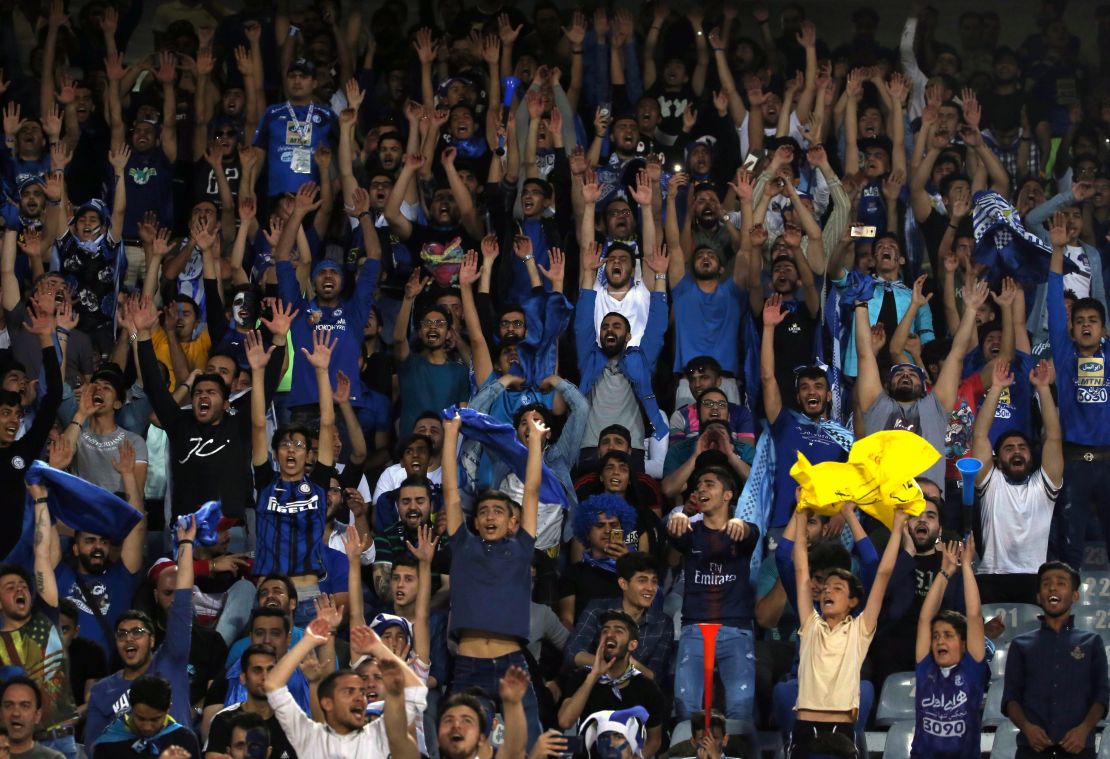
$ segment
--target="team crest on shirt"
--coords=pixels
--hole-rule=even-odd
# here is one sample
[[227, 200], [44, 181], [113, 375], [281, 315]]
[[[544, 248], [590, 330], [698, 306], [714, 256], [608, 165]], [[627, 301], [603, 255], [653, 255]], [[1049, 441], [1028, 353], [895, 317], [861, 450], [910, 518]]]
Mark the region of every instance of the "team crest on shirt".
[[1085, 657], [1085, 653], [1078, 644], [1071, 652], [1072, 658], [1078, 661], [1082, 661]]
[[300, 492], [307, 495], [311, 492], [311, 486], [307, 483], [302, 483], [299, 487]]
[[24, 459], [20, 456], [14, 456], [11, 460], [11, 464], [14, 469], [21, 470], [25, 467], [25, 463]]

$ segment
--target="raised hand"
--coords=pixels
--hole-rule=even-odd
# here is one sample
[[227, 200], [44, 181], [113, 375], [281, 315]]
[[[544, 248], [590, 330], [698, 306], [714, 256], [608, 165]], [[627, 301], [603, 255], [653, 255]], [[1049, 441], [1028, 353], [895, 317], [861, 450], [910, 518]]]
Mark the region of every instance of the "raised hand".
[[294, 211], [304, 215], [319, 208], [322, 202], [318, 196], [318, 187], [316, 183], [310, 181], [304, 183], [299, 187], [294, 199]]
[[1054, 248], [1064, 248], [1068, 241], [1069, 236], [1067, 228], [1067, 223], [1065, 215], [1061, 212], [1057, 212], [1053, 214], [1049, 227], [1050, 239], [1051, 243]]
[[431, 277], [424, 277], [421, 269], [416, 267], [413, 271], [405, 285], [404, 292], [405, 298], [411, 300], [416, 298], [432, 282]]
[[178, 518], [175, 528], [176, 537], [179, 543], [185, 540], [191, 541], [195, 540], [197, 529], [196, 514], [190, 514]]
[[768, 298], [765, 302], [762, 315], [764, 326], [776, 327], [784, 321], [788, 312], [782, 309], [782, 296], [776, 292]]
[[371, 655], [375, 651], [380, 649], [384, 645], [378, 635], [368, 626], [363, 625], [351, 628], [349, 634], [351, 653], [355, 656]]
[[533, 256], [533, 245], [531, 239], [525, 235], [516, 235], [513, 240], [513, 250], [515, 255], [522, 260]]
[[960, 565], [960, 562], [963, 551], [963, 547], [960, 541], [953, 540], [948, 542], [943, 545], [942, 554], [942, 563], [941, 570], [949, 575], [953, 574]]
[[351, 109], [357, 114], [365, 97], [365, 93], [360, 87], [357, 79], [352, 78], [345, 84], [345, 94], [348, 106]]
[[158, 64], [154, 72], [155, 77], [158, 82], [164, 85], [173, 85], [176, 78], [176, 62], [174, 54], [169, 52], [162, 52], [158, 58]]
[[263, 341], [261, 333], [257, 330], [252, 330], [246, 334], [244, 341], [245, 352], [248, 363], [252, 370], [261, 371], [266, 367], [275, 348], [272, 344], [267, 348]]
[[572, 46], [576, 48], [580, 48], [584, 41], [587, 31], [587, 24], [585, 14], [578, 10], [576, 10], [572, 13], [571, 20], [569, 27], [562, 27], [562, 32]]
[[978, 129], [981, 121], [981, 108], [974, 90], [969, 88], [964, 88], [961, 93], [962, 108], [965, 122], [973, 128]]
[[242, 224], [246, 224], [251, 220], [255, 218], [257, 213], [257, 196], [241, 194], [239, 198], [238, 209], [238, 213], [239, 219]]
[[313, 349], [311, 353], [303, 346], [301, 351], [312, 366], [318, 370], [327, 370], [330, 363], [332, 352], [338, 341], [338, 337], [333, 337], [329, 331], [317, 330], [313, 332]]
[[511, 20], [508, 14], [503, 13], [498, 16], [498, 36], [502, 44], [507, 45], [513, 44], [522, 31], [523, 25], [519, 25], [514, 28], [511, 23]]
[[334, 631], [342, 624], [344, 607], [341, 605], [337, 607], [332, 596], [326, 593], [322, 593], [314, 598], [315, 620], [322, 620], [328, 624], [330, 631]]
[[509, 668], [499, 682], [499, 694], [503, 703], [510, 704], [521, 704], [530, 686], [530, 679], [528, 673], [520, 667], [514, 665]]
[[911, 303], [919, 307], [926, 305], [932, 298], [932, 293], [925, 295], [923, 289], [928, 276], [923, 274], [916, 279], [913, 285], [912, 292]]
[[406, 540], [405, 543], [410, 553], [420, 562], [429, 563], [433, 560], [439, 541], [438, 537], [435, 536], [435, 528], [429, 524], [421, 524], [417, 530], [417, 541], [415, 545]]
[[665, 245], [661, 244], [656, 244], [651, 250], [647, 251], [643, 259], [644, 265], [653, 272], [657, 274], [667, 274], [669, 266], [669, 255]]
[[807, 49], [816, 47], [817, 39], [817, 30], [815, 24], [808, 20], [802, 22], [800, 30], [796, 34], [796, 41], [802, 46]]
[[122, 476], [134, 474], [136, 461], [136, 454], [133, 445], [125, 439], [118, 448], [118, 458], [111, 462], [113, 469]]
[[1006, 276], [1001, 283], [1001, 292], [997, 294], [991, 291], [990, 296], [996, 304], [1002, 307], [1010, 307], [1016, 298], [1018, 290], [1018, 286], [1012, 278]]
[[551, 282], [562, 282], [565, 277], [565, 255], [560, 248], [552, 247], [548, 249], [549, 264], [546, 268], [537, 263], [537, 267], [542, 274]]
[[423, 27], [417, 30], [414, 37], [413, 46], [422, 65], [431, 65], [436, 59], [440, 42], [432, 38], [432, 30], [427, 27]]
[[969, 308], [973, 311], [979, 308], [986, 301], [989, 290], [989, 284], [984, 280], [977, 280], [971, 288], [965, 286], [964, 291], [964, 296], [965, 308]]
[[581, 264], [584, 271], [597, 271], [601, 266], [601, 248], [599, 244], [595, 239], [587, 242], [581, 253]]
[[1014, 383], [1014, 378], [1009, 364], [1005, 362], [996, 360], [993, 365], [992, 370], [991, 386], [1004, 389], [1009, 387]]
[[635, 202], [641, 206], [650, 206], [652, 201], [652, 195], [653, 195], [651, 182], [645, 170], [641, 169], [636, 176], [636, 183], [634, 187], [630, 189], [629, 195]]
[[1056, 373], [1052, 363], [1042, 359], [1030, 372], [1029, 377], [1029, 381], [1039, 392], [1048, 391], [1055, 380]]
[[48, 446], [48, 463], [52, 468], [66, 470], [72, 461], [76, 451], [74, 446], [65, 436], [59, 435]]

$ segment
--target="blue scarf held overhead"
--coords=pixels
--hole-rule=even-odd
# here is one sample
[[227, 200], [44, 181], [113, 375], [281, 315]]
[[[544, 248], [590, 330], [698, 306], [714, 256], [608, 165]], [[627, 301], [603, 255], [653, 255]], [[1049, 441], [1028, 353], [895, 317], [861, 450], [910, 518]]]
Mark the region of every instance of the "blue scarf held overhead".
[[[196, 521], [196, 529], [195, 544], [205, 546], [212, 546], [218, 542], [218, 532], [217, 527], [222, 517], [221, 504], [219, 500], [205, 502], [195, 513], [179, 516], [176, 521], [176, 527], [187, 528], [190, 518], [195, 517]], [[177, 554], [178, 542], [176, 528], [173, 533], [173, 545], [175, 559]]]
[[[452, 406], [442, 411], [442, 417], [447, 420], [459, 414], [462, 424], [461, 434], [471, 442], [478, 443], [491, 455], [502, 460], [523, 483], [526, 479], [526, 471], [528, 450], [517, 438], [515, 429], [510, 425], [497, 422], [487, 415], [468, 408], [460, 408]], [[539, 499], [541, 503], [559, 504], [565, 509], [569, 509], [569, 503], [563, 485], [547, 464], [543, 464]]]
[[[86, 532], [104, 537], [114, 542], [122, 542], [135, 526], [142, 521], [143, 515], [119, 497], [108, 491], [67, 472], [56, 469], [39, 460], [34, 460], [27, 471], [25, 482], [29, 485], [41, 484], [47, 487], [49, 500], [47, 506], [52, 520], [62, 522], [75, 531]], [[34, 503], [30, 493], [26, 496], [20, 542], [3, 561], [23, 566], [33, 566]]]
[[[1050, 246], [1039, 237], [1026, 229], [1017, 210], [995, 191], [980, 191], [974, 195], [973, 224], [975, 247], [972, 255], [973, 261], [987, 265], [987, 279], [992, 282], [1009, 275], [1022, 285], [1042, 284], [1046, 282], [1052, 250]], [[1074, 271], [1076, 266], [1065, 257], [1065, 267], [1071, 266]]]

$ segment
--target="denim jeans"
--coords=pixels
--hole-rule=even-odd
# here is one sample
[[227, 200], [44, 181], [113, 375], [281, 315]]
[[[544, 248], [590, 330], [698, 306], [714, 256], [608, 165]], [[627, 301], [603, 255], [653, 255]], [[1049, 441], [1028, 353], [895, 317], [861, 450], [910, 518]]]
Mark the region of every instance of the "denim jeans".
[[[505, 656], [489, 659], [478, 658], [459, 655], [455, 657], [453, 676], [448, 691], [448, 695], [464, 691], [469, 688], [479, 688], [489, 695], [490, 699], [496, 701], [501, 678], [514, 665], [528, 672], [528, 664], [523, 652], [515, 652]], [[528, 726], [528, 745], [529, 751], [541, 733], [538, 704], [533, 684], [527, 691], [523, 701], [523, 705]]]
[[297, 586], [297, 605], [294, 611], [294, 617], [293, 624], [298, 627], [307, 628], [308, 624], [316, 617], [315, 606], [313, 600], [321, 594], [318, 583], [313, 584]]
[[1106, 544], [1110, 551], [1110, 463], [1103, 461], [1088, 461], [1066, 459], [1064, 478], [1067, 501], [1064, 512], [1066, 542], [1064, 548], [1064, 560], [1078, 571], [1082, 567], [1088, 522], [1093, 517], [1099, 519]]
[[234, 582], [227, 592], [224, 606], [216, 624], [216, 630], [224, 640], [229, 647], [240, 637], [246, 627], [254, 606], [257, 590], [253, 583], [246, 579], [241, 579]]
[[[750, 629], [723, 626], [717, 631], [715, 665], [725, 687], [726, 718], [753, 723], [755, 698], [755, 671], [754, 638]], [[697, 624], [682, 626], [678, 649], [675, 676], [675, 708], [679, 720], [690, 719], [692, 713], [701, 710], [704, 704], [704, 662], [702, 633]]]

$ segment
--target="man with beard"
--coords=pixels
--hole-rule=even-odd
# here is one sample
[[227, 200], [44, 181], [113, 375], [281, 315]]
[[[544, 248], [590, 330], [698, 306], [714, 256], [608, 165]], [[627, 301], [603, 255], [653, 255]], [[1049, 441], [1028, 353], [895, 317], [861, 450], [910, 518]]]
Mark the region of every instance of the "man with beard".
[[[296, 587], [288, 576], [278, 574], [265, 575], [258, 584], [255, 599], [256, 607], [276, 610], [292, 619], [297, 605]], [[247, 637], [238, 638], [231, 643], [225, 663], [225, 667], [230, 668], [238, 661], [246, 647], [252, 644], [251, 629], [249, 622], [253, 609], [241, 610], [241, 621], [233, 627], [232, 637], [239, 635], [241, 631], [247, 633]], [[303, 629], [293, 625], [291, 635], [292, 644], [298, 643], [303, 634]], [[224, 609], [226, 618], [229, 609]]]
[[[380, 599], [385, 600], [389, 597], [393, 579], [394, 563], [408, 554], [406, 543], [416, 544], [420, 526], [432, 524], [431, 514], [433, 504], [436, 500], [431, 483], [424, 476], [414, 475], [404, 479], [397, 492], [397, 508], [400, 519], [388, 527], [376, 526], [377, 534], [374, 538], [376, 553], [373, 571], [374, 589]], [[450, 564], [450, 554], [447, 549], [448, 537], [441, 536], [436, 551], [436, 557], [433, 563], [437, 587], [439, 583], [438, 574], [447, 574]], [[438, 500], [442, 503], [442, 495]]]
[[832, 394], [827, 373], [824, 368], [816, 365], [804, 366], [794, 371], [792, 385], [794, 389], [794, 409], [784, 405], [781, 385], [777, 379], [776, 344], [777, 327], [786, 320], [789, 312], [782, 309], [781, 297], [777, 292], [766, 301], [762, 314], [763, 329], [760, 357], [760, 376], [764, 409], [770, 428], [770, 442], [760, 441], [760, 451], [767, 445], [774, 445], [774, 463], [758, 452], [751, 476], [757, 482], [766, 477], [773, 477], [772, 485], [773, 501], [768, 527], [779, 531], [789, 523], [796, 502], [796, 483], [788, 472], [800, 451], [813, 464], [828, 461], [845, 462], [854, 437], [851, 432], [830, 418]]
[[[368, 249], [356, 279], [353, 296], [343, 299], [344, 272], [342, 266], [326, 258], [320, 260], [313, 266], [312, 277], [315, 296], [311, 301], [302, 296], [291, 255], [293, 245], [305, 216], [320, 207], [316, 186], [307, 182], [298, 190], [292, 211], [273, 254], [281, 299], [298, 311], [292, 322], [293, 345], [306, 346], [313, 344], [313, 334], [322, 331], [330, 333], [336, 342], [329, 368], [329, 383], [335, 388], [340, 371], [350, 378], [359, 377], [359, 360], [362, 344], [362, 330], [373, 305], [373, 295], [379, 276], [381, 252], [376, 235], [366, 235]], [[301, 406], [318, 407], [320, 400], [315, 370], [309, 361], [295, 361], [292, 382], [287, 401], [289, 408]], [[366, 402], [361, 392], [361, 382], [351, 384], [350, 402], [357, 410]]]
[[639, 631], [636, 622], [625, 612], [615, 609], [604, 612], [599, 618], [600, 634], [592, 664], [578, 669], [570, 675], [563, 690], [566, 695], [558, 710], [558, 726], [564, 730], [578, 726], [582, 718], [603, 710], [641, 706], [648, 712], [647, 737], [644, 756], [654, 756], [662, 741], [662, 725], [667, 716], [666, 700], [662, 691], [654, 681], [640, 672], [633, 664], [632, 655], [638, 648]]
[[[399, 463], [403, 470], [405, 479], [399, 487], [381, 494], [374, 504], [373, 527], [378, 533], [382, 533], [397, 522], [402, 516], [399, 488], [412, 478], [426, 479], [433, 443], [431, 439], [423, 435], [412, 434], [401, 440], [397, 447], [399, 453]], [[439, 493], [439, 486], [430, 484], [433, 504], [431, 512], [437, 514], [442, 505], [442, 498]]]
[[173, 697], [168, 712], [181, 725], [192, 725], [192, 707], [189, 697], [188, 665], [192, 623], [193, 565], [193, 543], [197, 530], [195, 517], [188, 517], [185, 526], [176, 527], [178, 543], [177, 563], [178, 567], [173, 601], [167, 616], [165, 642], [155, 650], [153, 621], [144, 612], [133, 610], [121, 614], [115, 625], [115, 650], [123, 665], [122, 669], [96, 683], [90, 691], [83, 744], [92, 747], [113, 721], [132, 709], [128, 694], [133, 682], [146, 674], [167, 678]]
[[1037, 574], [1037, 603], [1043, 610], [1041, 628], [1018, 635], [1011, 643], [1007, 654], [1002, 709], [1020, 731], [1016, 759], [1066, 755], [1094, 758], [1095, 725], [1107, 714], [1108, 694], [1107, 659], [1102, 639], [1096, 632], [1075, 628], [1072, 607], [1079, 599], [1080, 574], [1065, 562], [1051, 561], [1040, 565]]
[[222, 709], [212, 719], [204, 747], [205, 759], [219, 759], [219, 755], [229, 753], [234, 745], [234, 726], [242, 714], [257, 715], [268, 730], [270, 751], [269, 759], [296, 759], [296, 755], [288, 741], [267, 699], [264, 687], [265, 678], [269, 674], [284, 651], [279, 652], [275, 647], [265, 644], [253, 644], [244, 651], [240, 661], [239, 679], [247, 693], [245, 700]]
[[[438, 412], [429, 409], [421, 412], [417, 417], [411, 429], [412, 434], [428, 438], [431, 442], [431, 448], [425, 474], [434, 485], [438, 486], [442, 482], [441, 453], [444, 434], [442, 420]], [[395, 490], [409, 475], [403, 464], [395, 463], [386, 468], [379, 477], [374, 489], [373, 498], [375, 503], [384, 493]]]
[[[580, 392], [590, 400], [590, 410], [582, 440], [589, 442], [599, 439], [601, 430], [616, 424], [630, 431], [633, 458], [638, 468], [643, 468], [644, 442], [647, 435], [641, 406], [646, 410], [653, 437], [661, 440], [667, 433], [666, 419], [654, 396], [652, 377], [668, 324], [668, 312], [666, 288], [667, 255], [663, 248], [657, 248], [644, 258], [646, 267], [655, 272], [649, 312], [639, 346], [632, 346], [632, 323], [623, 313], [610, 312], [601, 320], [600, 329], [595, 329], [595, 305], [599, 297], [598, 291], [588, 286], [581, 290], [575, 313], [574, 326], [578, 364], [581, 373]], [[600, 248], [597, 242], [590, 242], [582, 252], [583, 281], [591, 281], [600, 265]]]
[[399, 759], [417, 759], [419, 753], [407, 730], [421, 716], [426, 704], [427, 689], [415, 674], [366, 626], [357, 626], [350, 631], [352, 657], [372, 656], [377, 659], [383, 674], [386, 692], [385, 707], [382, 719], [368, 723], [366, 697], [361, 676], [349, 669], [340, 669], [325, 676], [318, 686], [319, 707], [323, 714], [322, 724], [314, 721], [297, 706], [285, 684], [309, 653], [327, 643], [334, 632], [326, 620], [317, 617], [306, 630], [304, 638], [283, 657], [265, 678], [264, 685], [270, 705], [295, 752], [302, 757], [331, 757], [347, 759], [391, 755]]
[[[156, 415], [168, 438], [172, 484], [171, 513], [174, 517], [190, 513], [209, 500], [220, 500], [223, 516], [242, 518], [248, 503], [254, 503], [250, 477], [251, 424], [248, 397], [236, 401], [239, 413], [230, 414], [230, 388], [219, 374], [200, 374], [188, 389], [192, 409], [182, 410], [168, 390], [159, 368], [150, 339], [151, 329], [159, 317], [150, 300], [144, 297], [128, 304], [120, 324], [130, 332], [129, 341], [138, 343], [139, 365], [144, 387]], [[272, 319], [264, 324], [273, 337], [275, 354], [266, 367], [264, 384], [255, 385], [252, 392], [262, 392], [267, 400], [271, 399], [280, 379], [287, 334], [293, 313], [284, 309], [278, 302]]]
[[[903, 429], [921, 436], [938, 451], [943, 451], [948, 416], [954, 408], [964, 357], [967, 353], [978, 307], [985, 301], [989, 290], [987, 283], [981, 280], [965, 290], [964, 310], [949, 353], [932, 390], [926, 392], [924, 371], [912, 363], [896, 363], [890, 369], [885, 387], [881, 379], [876, 356], [872, 344], [872, 333], [868, 315], [870, 301], [858, 301], [855, 305], [855, 332], [859, 374], [856, 385], [856, 409], [862, 415], [864, 434], [885, 430]], [[939, 484], [944, 482], [945, 461], [943, 456], [921, 475]]]
[[1064, 465], [1060, 417], [1050, 389], [1056, 374], [1048, 362], [1042, 361], [1030, 372], [1029, 380], [1037, 392], [1044, 428], [1039, 469], [1033, 466], [1033, 443], [1018, 429], [1000, 435], [992, 449], [989, 433], [1001, 395], [1013, 384], [1014, 378], [1006, 364], [996, 364], [991, 386], [979, 410], [973, 430], [972, 454], [983, 464], [976, 478], [982, 533], [982, 558], [977, 570], [980, 593], [986, 603], [1030, 603], [1036, 594], [1035, 571], [1046, 559], [1053, 511], [1063, 485]]
[[466, 367], [450, 360], [447, 341], [454, 325], [453, 317], [446, 308], [436, 305], [427, 306], [416, 316], [415, 325], [419, 341], [419, 350], [414, 351], [410, 348], [408, 331], [410, 317], [416, 299], [429, 282], [416, 268], [405, 286], [404, 299], [395, 325], [393, 349], [398, 365], [401, 394], [399, 430], [411, 429], [419, 413], [427, 409], [442, 409], [458, 403], [466, 403], [470, 398], [470, 382]]

